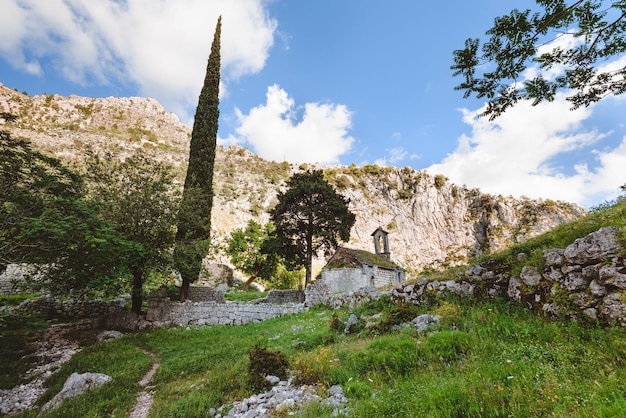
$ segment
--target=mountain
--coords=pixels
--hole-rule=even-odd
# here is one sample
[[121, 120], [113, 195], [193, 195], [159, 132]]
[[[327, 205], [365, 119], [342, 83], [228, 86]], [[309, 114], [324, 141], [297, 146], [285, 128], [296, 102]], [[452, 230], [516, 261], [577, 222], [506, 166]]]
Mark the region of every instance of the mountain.
[[[473, 189], [449, 183], [445, 177], [408, 168], [382, 167], [374, 165], [328, 166], [267, 161], [240, 146], [218, 147], [216, 158], [214, 184], [215, 198], [212, 216], [214, 251], [211, 257], [216, 261], [228, 264], [228, 260], [219, 249], [233, 229], [244, 226], [251, 218], [263, 223], [269, 219], [267, 211], [276, 203], [276, 195], [293, 173], [307, 169], [323, 169], [328, 180], [342, 194], [350, 199], [350, 209], [357, 215], [348, 247], [373, 251], [371, 234], [379, 225], [389, 232], [391, 258], [411, 271], [463, 263], [470, 257], [491, 252], [542, 233], [560, 224], [581, 217], [585, 213], [578, 205], [562, 202], [489, 195]], [[16, 116], [16, 121], [0, 123], [0, 129], [8, 130], [13, 136], [27, 138], [36, 148], [69, 161], [81, 161], [87, 148], [111, 151], [122, 158], [138, 149], [177, 166], [182, 180], [185, 170], [191, 129], [152, 99], [135, 97], [127, 98], [89, 98], [74, 96], [45, 95], [32, 97], [0, 85], [0, 111]]]

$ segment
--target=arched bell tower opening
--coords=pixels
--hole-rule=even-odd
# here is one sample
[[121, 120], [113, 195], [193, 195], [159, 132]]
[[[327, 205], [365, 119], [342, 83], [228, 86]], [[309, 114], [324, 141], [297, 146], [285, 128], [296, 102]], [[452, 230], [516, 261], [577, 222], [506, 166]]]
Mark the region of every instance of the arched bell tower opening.
[[382, 227], [379, 227], [371, 234], [374, 240], [374, 246], [376, 254], [386, 258], [390, 260], [390, 253], [388, 239], [388, 232], [382, 229]]

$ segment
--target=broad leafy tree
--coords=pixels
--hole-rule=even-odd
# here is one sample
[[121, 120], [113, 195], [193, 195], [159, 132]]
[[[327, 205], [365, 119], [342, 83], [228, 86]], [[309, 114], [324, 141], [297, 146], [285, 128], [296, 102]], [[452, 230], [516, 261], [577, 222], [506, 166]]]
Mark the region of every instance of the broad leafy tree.
[[114, 294], [121, 289], [119, 277], [124, 275], [122, 257], [129, 244], [115, 229], [113, 225], [100, 217], [100, 207], [93, 201], [86, 199], [84, 181], [78, 173], [63, 165], [61, 161], [33, 149], [26, 140], [12, 138], [7, 131], [0, 131], [0, 270], [4, 270], [9, 263], [27, 263], [40, 268], [31, 284], [57, 295]]
[[271, 222], [263, 226], [252, 219], [244, 228], [235, 229], [231, 232], [231, 236], [227, 244], [226, 253], [230, 258], [231, 263], [238, 269], [249, 276], [249, 280], [243, 286], [245, 290], [254, 280], [260, 278], [271, 282], [273, 276], [276, 272], [281, 261], [275, 233], [275, 228]]
[[113, 225], [116, 231], [127, 243], [121, 262], [132, 277], [131, 295], [133, 312], [141, 313], [143, 294], [143, 286], [148, 273], [159, 270], [165, 270], [171, 266], [171, 249], [174, 242], [176, 219], [179, 200], [178, 189], [173, 186], [175, 175], [172, 165], [158, 161], [138, 152], [122, 161], [109, 154], [101, 156], [92, 153], [87, 162], [86, 176], [90, 178], [90, 189], [91, 197], [100, 203], [102, 216]]
[[[554, 100], [558, 91], [563, 91], [574, 109], [594, 103], [609, 95], [618, 95], [626, 92], [626, 67], [621, 60], [621, 64], [605, 65], [610, 58], [618, 58], [626, 52], [626, 1], [609, 1], [587, 0], [574, 1], [556, 0], [537, 0], [537, 11], [513, 9], [508, 15], [495, 18], [493, 27], [485, 33], [490, 37], [482, 46], [478, 38], [466, 39], [465, 48], [454, 51], [454, 75], [462, 77], [464, 81], [455, 88], [463, 91], [466, 98], [472, 95], [489, 100], [484, 115], [494, 119], [522, 99], [532, 100], [533, 104]], [[526, 69], [537, 64], [540, 69], [538, 74], [523, 81]], [[561, 46], [551, 48], [540, 48], [548, 45], [552, 41]]]
[[328, 255], [338, 247], [340, 241], [348, 241], [350, 237], [350, 231], [355, 222], [355, 216], [348, 208], [349, 201], [338, 193], [334, 189], [324, 178], [321, 169], [294, 174], [288, 181], [286, 191], [279, 193], [277, 206], [271, 211], [271, 219], [276, 228], [276, 235], [281, 239], [283, 255], [288, 263], [292, 266], [304, 266], [306, 270], [305, 285], [309, 284], [311, 280], [312, 258], [320, 252]]
[[188, 300], [188, 290], [190, 284], [198, 279], [202, 266], [202, 259], [207, 255], [210, 238], [211, 218], [213, 195], [212, 186], [217, 137], [219, 112], [220, 53], [221, 16], [217, 24], [208, 61], [204, 83], [200, 94], [191, 136], [188, 167], [185, 180], [181, 207], [179, 213], [176, 236], [175, 259], [176, 266], [182, 277], [181, 300]]

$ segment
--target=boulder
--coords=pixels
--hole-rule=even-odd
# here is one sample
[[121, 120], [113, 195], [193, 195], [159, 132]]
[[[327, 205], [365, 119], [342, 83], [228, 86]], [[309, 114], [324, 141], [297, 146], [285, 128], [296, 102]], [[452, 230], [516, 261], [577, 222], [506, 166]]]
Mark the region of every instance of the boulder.
[[62, 390], [43, 406], [39, 415], [40, 416], [46, 415], [59, 407], [66, 399], [78, 396], [89, 390], [97, 388], [112, 380], [110, 376], [103, 374], [87, 372], [82, 374], [74, 373], [73, 372], [64, 384]]
[[520, 278], [525, 285], [530, 286], [535, 286], [539, 284], [542, 280], [542, 276], [537, 269], [533, 266], [524, 266], [520, 274]]
[[619, 251], [617, 236], [619, 229], [610, 225], [609, 227], [604, 227], [584, 237], [577, 239], [564, 250], [564, 256], [569, 264], [573, 264], [588, 265], [595, 264], [614, 257], [618, 255]]

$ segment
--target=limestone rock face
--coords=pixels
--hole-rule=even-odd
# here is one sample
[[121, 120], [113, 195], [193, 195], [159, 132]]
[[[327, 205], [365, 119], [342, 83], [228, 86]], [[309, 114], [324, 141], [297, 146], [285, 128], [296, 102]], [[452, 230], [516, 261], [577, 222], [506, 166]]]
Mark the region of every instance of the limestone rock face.
[[[469, 257], [490, 253], [516, 242], [541, 234], [561, 223], [573, 220], [583, 214], [582, 208], [567, 203], [488, 195], [477, 190], [451, 184], [441, 175], [432, 175], [406, 167], [350, 166], [295, 165], [264, 160], [241, 146], [218, 147], [215, 165], [212, 223], [212, 262], [229, 264], [228, 259], [220, 249], [233, 229], [243, 227], [251, 218], [263, 224], [269, 220], [268, 212], [277, 202], [276, 194], [284, 189], [286, 180], [294, 173], [306, 169], [323, 169], [327, 179], [341, 194], [350, 199], [350, 209], [357, 216], [348, 247], [372, 251], [374, 245], [370, 233], [380, 226], [389, 232], [391, 259], [411, 272], [425, 268], [465, 263]], [[0, 112], [7, 112], [17, 117], [13, 122], [0, 121], [0, 129], [6, 129], [14, 136], [29, 139], [35, 147], [64, 159], [80, 162], [88, 148], [112, 152], [122, 158], [138, 150], [179, 167], [181, 184], [184, 177], [191, 129], [152, 99], [134, 97], [102, 99], [53, 95], [30, 97], [0, 85]], [[326, 262], [321, 257], [315, 261], [319, 269]]]

